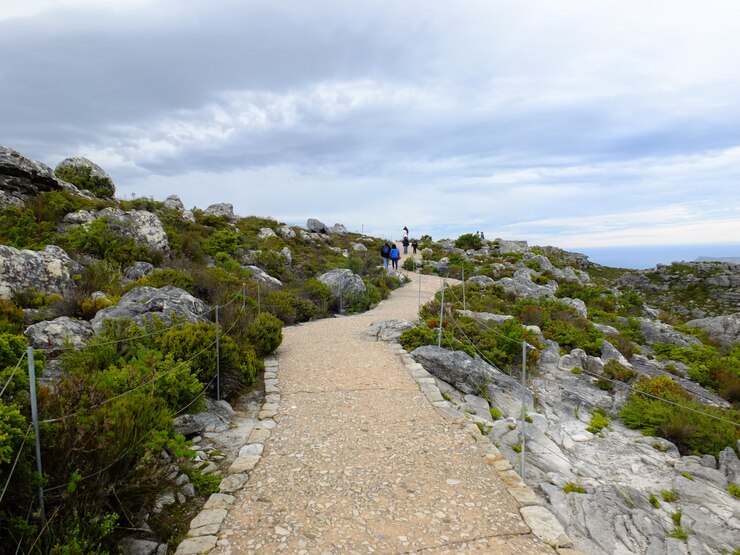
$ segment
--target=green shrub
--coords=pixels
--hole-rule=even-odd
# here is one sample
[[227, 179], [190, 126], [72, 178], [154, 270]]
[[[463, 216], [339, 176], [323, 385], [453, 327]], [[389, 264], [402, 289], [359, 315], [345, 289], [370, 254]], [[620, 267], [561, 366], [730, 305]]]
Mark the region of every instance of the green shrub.
[[673, 490], [662, 490], [660, 493], [662, 499], [666, 502], [674, 502], [678, 500], [678, 493]]
[[282, 342], [282, 329], [283, 325], [281, 321], [270, 313], [260, 313], [249, 325], [246, 332], [246, 336], [255, 350], [256, 354], [261, 357], [274, 352]]
[[610, 419], [604, 414], [603, 410], [596, 409], [586, 430], [594, 434], [599, 432], [610, 425]]
[[[426, 326], [421, 326], [409, 329], [401, 333], [400, 342], [404, 349], [410, 352], [421, 346], [428, 345], [437, 345], [438, 341], [438, 329], [432, 329]], [[442, 337], [442, 347], [451, 350], [466, 350], [465, 346], [453, 336], [443, 330]], [[473, 350], [468, 345], [467, 350]]]
[[514, 452], [520, 454], [522, 450], [521, 444], [513, 444], [511, 447]]
[[651, 505], [655, 508], [659, 508], [661, 505], [660, 501], [658, 499], [655, 495], [651, 494], [648, 500]]
[[[169, 330], [157, 342], [162, 350], [172, 355], [174, 361], [188, 361], [193, 372], [203, 384], [208, 383], [214, 378], [217, 369], [215, 347], [216, 325], [208, 323], [188, 324]], [[236, 391], [240, 386], [252, 384], [256, 376], [263, 366], [250, 345], [239, 346], [229, 335], [220, 334], [220, 381], [222, 394], [227, 397]]]
[[489, 411], [490, 415], [493, 420], [497, 420], [501, 418], [502, 414], [500, 410], [496, 407], [490, 407]]
[[24, 328], [24, 312], [14, 304], [14, 303], [3, 298], [0, 298], [0, 334], [6, 333], [13, 334], [20, 334]]
[[576, 484], [569, 482], [562, 488], [563, 492], [567, 494], [572, 492], [575, 493], [585, 493], [585, 489], [582, 487]]
[[483, 422], [477, 421], [475, 423], [478, 428], [479, 428], [480, 432], [483, 436], [487, 436], [490, 432], [491, 429], [490, 426], [486, 426]]
[[474, 249], [476, 250], [482, 248], [482, 242], [479, 236], [471, 233], [467, 233], [460, 236], [456, 239], [455, 244], [456, 247], [465, 250]]
[[80, 166], [75, 168], [71, 167], [65, 167], [56, 169], [54, 174], [59, 178], [74, 185], [81, 190], [88, 190], [96, 196], [102, 198], [112, 198], [115, 192], [114, 185], [108, 177], [96, 176], [92, 174], [93, 167], [89, 166]]
[[172, 286], [180, 288], [192, 294], [195, 289], [195, 280], [192, 275], [182, 270], [170, 269], [155, 269], [154, 271], [133, 283], [128, 286], [128, 289], [138, 286], [148, 286], [158, 288], [168, 286]]
[[[636, 392], [632, 394], [624, 405], [620, 414], [626, 426], [640, 430], [647, 435], [656, 435], [672, 441], [683, 454], [697, 453], [708, 453], [716, 455], [727, 446], [734, 446], [740, 435], [738, 427], [731, 423], [740, 420], [740, 413], [736, 410], [705, 406], [691, 400], [691, 396], [667, 376], [661, 376], [650, 379], [642, 378], [634, 385]], [[665, 399], [675, 404], [665, 403]]]
[[404, 260], [403, 265], [403, 269], [407, 270], [408, 271], [416, 271], [416, 262], [414, 258], [410, 256], [405, 259]]
[[633, 370], [628, 368], [619, 363], [616, 359], [609, 359], [605, 365], [603, 370], [603, 374], [608, 380], [601, 380], [597, 383], [599, 387], [606, 390], [611, 390], [613, 387], [613, 382], [609, 380], [618, 381], [626, 383], [630, 382], [638, 374]]
[[740, 498], [740, 485], [739, 485], [735, 483], [730, 483], [727, 487], [726, 491], [733, 496], [737, 498]]

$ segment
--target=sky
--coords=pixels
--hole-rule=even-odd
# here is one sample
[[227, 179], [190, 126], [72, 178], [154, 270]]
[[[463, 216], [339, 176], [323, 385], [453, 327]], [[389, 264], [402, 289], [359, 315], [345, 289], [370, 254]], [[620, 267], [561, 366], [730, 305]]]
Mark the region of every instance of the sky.
[[310, 218], [384, 237], [398, 238], [405, 224], [416, 237], [427, 233], [436, 239], [482, 230], [489, 239], [498, 237], [576, 250], [683, 245], [725, 245], [728, 255], [740, 256], [740, 3], [735, 0], [461, 0], [347, 1], [335, 0], [0, 0], [0, 143], [53, 167], [68, 156], [86, 156], [111, 174], [119, 198], [179, 196], [188, 208], [231, 202], [237, 214], [262, 216], [301, 226]]

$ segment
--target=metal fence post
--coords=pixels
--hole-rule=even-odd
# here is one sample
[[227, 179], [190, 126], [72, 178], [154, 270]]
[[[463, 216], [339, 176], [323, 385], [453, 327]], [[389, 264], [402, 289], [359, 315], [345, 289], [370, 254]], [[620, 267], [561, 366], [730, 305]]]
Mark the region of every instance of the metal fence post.
[[220, 335], [219, 312], [219, 307], [220, 306], [216, 305], [215, 313], [216, 327], [216, 365], [217, 369], [216, 376], [216, 396], [217, 400], [221, 401], [220, 380]]
[[421, 304], [421, 287], [422, 275], [418, 270], [418, 265], [417, 267], [417, 271], [419, 284], [418, 295], [418, 311], [420, 314]]
[[439, 332], [438, 337], [438, 347], [441, 347], [442, 335], [443, 319], [444, 301], [445, 281], [443, 278], [442, 281], [441, 302], [440, 311]]
[[261, 312], [261, 290], [259, 282], [257, 285], [258, 307], [258, 314], [262, 313]]
[[[42, 467], [40, 439], [37, 399], [35, 369], [35, 365], [33, 348], [29, 346], [27, 350], [31, 403], [32, 420], [35, 436], [36, 464], [40, 480], [43, 476]], [[43, 487], [39, 486], [38, 492], [40, 515], [42, 524], [46, 523], [44, 504]]]
[[466, 310], [466, 300], [465, 279], [464, 268], [464, 264], [463, 262], [462, 269], [462, 284], [463, 304], [463, 310]]
[[523, 481], [525, 476], [526, 437], [525, 427], [526, 423], [526, 351], [527, 345], [526, 341], [522, 341], [522, 374], [521, 379], [522, 395], [521, 418], [521, 435], [520, 468], [520, 476]]

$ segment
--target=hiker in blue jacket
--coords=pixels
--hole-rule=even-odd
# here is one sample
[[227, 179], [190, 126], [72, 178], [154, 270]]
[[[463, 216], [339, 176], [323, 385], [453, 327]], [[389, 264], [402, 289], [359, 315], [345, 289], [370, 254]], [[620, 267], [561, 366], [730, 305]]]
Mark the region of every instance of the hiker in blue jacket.
[[381, 248], [381, 256], [383, 260], [383, 263], [385, 271], [388, 271], [389, 260], [390, 258], [391, 248], [387, 240]]
[[394, 243], [390, 251], [390, 257], [392, 264], [392, 268], [397, 270], [398, 268], [398, 261], [400, 257], [400, 252], [398, 248]]

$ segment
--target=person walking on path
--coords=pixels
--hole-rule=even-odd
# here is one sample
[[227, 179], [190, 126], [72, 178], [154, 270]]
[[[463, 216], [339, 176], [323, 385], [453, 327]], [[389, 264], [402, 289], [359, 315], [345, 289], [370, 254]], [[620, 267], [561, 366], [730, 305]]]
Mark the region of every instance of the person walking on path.
[[404, 255], [408, 254], [408, 250], [409, 242], [408, 235], [404, 236], [402, 243], [403, 247], [403, 253]]
[[388, 272], [389, 261], [391, 253], [391, 248], [387, 240], [381, 248], [381, 256], [383, 260], [384, 270]]
[[407, 227], [405, 225], [403, 228], [403, 237], [404, 239], [408, 239], [409, 231]]
[[397, 270], [398, 268], [398, 261], [400, 257], [400, 252], [397, 246], [395, 244], [391, 247], [390, 252], [390, 257], [392, 265], [392, 268]]
[[413, 250], [413, 254], [417, 254], [418, 243], [419, 242], [415, 239], [414, 238], [411, 244]]

